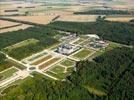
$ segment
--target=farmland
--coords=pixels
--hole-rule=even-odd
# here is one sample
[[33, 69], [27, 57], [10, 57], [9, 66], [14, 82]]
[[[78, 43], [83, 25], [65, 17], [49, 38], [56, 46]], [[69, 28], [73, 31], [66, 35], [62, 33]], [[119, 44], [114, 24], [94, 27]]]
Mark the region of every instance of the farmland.
[[17, 20], [30, 22], [38, 24], [43, 24], [43, 25], [47, 24], [51, 22], [53, 18], [57, 17], [55, 16], [45, 15], [47, 16], [19, 16], [15, 17], [17, 16], [11, 17], [5, 17], [8, 18]]
[[0, 20], [0, 33], [4, 33], [14, 31], [26, 29], [30, 27], [31, 27], [33, 26], [19, 23], [13, 22], [2, 20]]
[[129, 16], [131, 17], [127, 16], [126, 17], [124, 16], [116, 16], [118, 17], [115, 16], [111, 17], [113, 16], [110, 17], [111, 16], [106, 17], [105, 21], [106, 20], [110, 21], [123, 22], [128, 22], [133, 19], [134, 19], [134, 16]]
[[86, 15], [64, 15], [66, 16], [62, 16], [56, 20], [59, 21], [67, 21], [80, 22], [95, 22], [97, 17], [96, 15], [88, 15], [90, 16]]

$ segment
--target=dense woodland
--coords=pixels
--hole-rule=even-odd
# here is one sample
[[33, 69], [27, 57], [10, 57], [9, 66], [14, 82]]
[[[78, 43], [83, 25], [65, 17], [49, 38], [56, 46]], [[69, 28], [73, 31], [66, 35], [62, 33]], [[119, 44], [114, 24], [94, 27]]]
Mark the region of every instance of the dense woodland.
[[0, 63], [4, 61], [6, 58], [4, 54], [0, 53]]
[[49, 26], [53, 27], [53, 28], [58, 30], [74, 32], [80, 34], [98, 34], [101, 38], [112, 41], [119, 43], [125, 44], [132, 45], [134, 44], [134, 33], [133, 35], [134, 31], [134, 24], [132, 23], [115, 22], [105, 21], [104, 18], [98, 18], [96, 22], [67, 22], [59, 21], [51, 23]]
[[80, 12], [76, 12], [73, 14], [83, 14], [88, 15], [86, 14], [95, 15], [97, 14], [98, 15], [119, 15], [117, 14], [124, 15], [134, 15], [134, 12], [125, 10], [87, 10], [89, 11]]
[[[8, 89], [7, 91], [7, 95], [1, 97], [1, 100], [53, 100], [74, 100], [74, 98], [77, 100], [128, 100], [132, 100], [134, 96], [133, 94], [134, 92], [134, 84], [133, 86], [134, 80], [133, 74], [134, 72], [134, 48], [129, 48], [124, 47], [120, 48], [117, 48], [108, 52], [107, 52], [100, 56], [95, 58], [93, 62], [85, 61], [78, 62], [76, 66], [77, 67], [77, 71], [72, 73], [72, 75], [67, 77], [66, 81], [62, 81], [62, 82], [58, 81], [54, 81], [48, 80], [41, 75], [35, 74], [35, 78], [30, 78], [25, 81], [20, 85], [15, 87], [16, 88]], [[99, 91], [103, 93], [103, 95], [98, 95], [101, 93], [91, 92], [90, 89], [93, 88], [94, 90]]]
[[11, 56], [15, 58], [20, 60], [21, 59], [26, 57], [32, 54], [40, 51], [46, 47], [47, 47], [55, 43], [57, 43], [57, 39], [56, 41], [53, 37], [56, 33], [56, 31], [54, 31], [51, 29], [47, 27], [36, 26], [36, 27], [29, 28], [24, 30], [22, 30], [11, 32], [3, 33], [5, 34], [0, 34], [0, 49], [2, 49], [8, 46], [14, 45], [15, 44], [19, 42], [21, 42], [25, 40], [33, 38], [39, 40], [40, 42], [36, 44], [32, 44], [27, 46], [14, 49], [12, 51], [8, 52], [7, 53]]

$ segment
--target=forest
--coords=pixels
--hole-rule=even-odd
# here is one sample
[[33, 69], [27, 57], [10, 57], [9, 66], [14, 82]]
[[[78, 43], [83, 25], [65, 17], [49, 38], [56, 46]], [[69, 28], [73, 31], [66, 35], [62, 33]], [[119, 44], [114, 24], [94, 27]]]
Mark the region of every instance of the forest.
[[9, 46], [10, 46], [23, 41], [29, 39], [33, 38], [39, 40], [39, 43], [35, 44], [28, 45], [24, 47], [20, 47], [12, 50], [13, 51], [7, 52], [5, 53], [7, 53], [11, 56], [19, 60], [20, 60], [34, 53], [38, 52], [51, 45], [58, 42], [57, 41], [57, 40], [52, 37], [57, 33], [57, 32], [45, 26], [41, 27], [42, 26], [35, 26], [37, 27], [33, 27], [23, 30], [16, 31], [12, 32], [8, 32], [3, 34], [0, 34], [0, 48], [1, 50], [6, 47]]
[[134, 31], [134, 24], [132, 23], [126, 22], [122, 23], [124, 22], [114, 22], [106, 21], [102, 19], [98, 18], [96, 22], [71, 22], [57, 21], [50, 24], [48, 25], [57, 30], [59, 30], [73, 32], [79, 34], [96, 34], [100, 36], [101, 38], [112, 41], [123, 44], [132, 45], [134, 44], [134, 33], [133, 35]]
[[1, 97], [1, 100], [53, 100], [74, 100], [74, 98], [77, 100], [124, 100], [124, 99], [128, 100], [132, 100], [133, 98], [134, 88], [133, 84], [134, 80], [133, 76], [134, 70], [134, 48], [120, 47], [107, 52], [95, 58], [93, 62], [87, 61], [82, 61], [77, 63], [76, 67], [77, 71], [74, 71], [71, 76], [67, 76], [66, 81], [59, 82], [61, 81], [56, 81], [48, 80], [41, 75], [40, 75], [36, 73], [32, 74], [36, 77], [30, 78], [29, 78], [16, 87], [7, 90], [6, 95]]
[[0, 53], [0, 63], [2, 63], [6, 58], [6, 56], [4, 54]]
[[134, 15], [134, 12], [133, 11], [121, 10], [87, 10], [89, 11], [77, 12], [73, 13], [76, 14], [82, 14], [86, 15], [90, 14], [91, 15], [97, 15], [95, 14], [100, 15]]

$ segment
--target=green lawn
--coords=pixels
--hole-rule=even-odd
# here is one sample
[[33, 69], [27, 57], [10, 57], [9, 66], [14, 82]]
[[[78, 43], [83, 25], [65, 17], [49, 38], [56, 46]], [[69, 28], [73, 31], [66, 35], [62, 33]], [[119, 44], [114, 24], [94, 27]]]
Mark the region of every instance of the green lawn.
[[83, 37], [82, 39], [81, 37], [80, 39], [73, 43], [74, 44], [78, 44], [84, 41]]
[[82, 50], [72, 56], [79, 59], [83, 59], [89, 56], [90, 53], [92, 53], [92, 51], [87, 49], [84, 49]]
[[66, 67], [69, 67], [74, 65], [76, 63], [74, 61], [67, 59], [62, 62], [60, 64]]
[[15, 68], [10, 68], [12, 69], [8, 69], [8, 70], [1, 73], [0, 74], [0, 80], [3, 80], [10, 77], [16, 72], [19, 71]]
[[65, 69], [66, 68], [61, 67], [63, 66], [58, 65], [54, 66], [52, 69], [51, 67], [51, 71], [52, 71], [58, 74], [59, 73], [63, 73]]

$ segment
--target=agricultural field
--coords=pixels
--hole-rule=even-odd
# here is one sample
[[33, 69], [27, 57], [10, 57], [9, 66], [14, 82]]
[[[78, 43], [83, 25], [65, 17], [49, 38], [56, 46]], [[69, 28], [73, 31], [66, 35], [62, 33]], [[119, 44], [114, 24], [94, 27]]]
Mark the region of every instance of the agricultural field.
[[107, 16], [105, 20], [111, 21], [122, 22], [128, 22], [133, 19], [134, 19], [134, 16], [129, 16], [131, 17], [128, 16], [124, 17], [126, 16], [121, 16], [117, 17], [119, 16], [116, 17], [112, 16], [114, 17], [110, 16], [112, 17], [108, 16], [108, 18]]
[[14, 67], [12, 67], [2, 72], [0, 72], [0, 81], [1, 81], [10, 77], [16, 72], [19, 70]]
[[31, 25], [23, 24], [18, 26], [8, 28], [2, 29], [0, 29], [0, 33], [3, 33], [15, 31], [27, 29], [27, 28], [32, 27]]
[[66, 15], [64, 16], [59, 16], [61, 17], [56, 20], [57, 21], [66, 21], [79, 22], [95, 22], [97, 17], [99, 16], [95, 15]]
[[85, 49], [83, 49], [79, 51], [72, 55], [72, 57], [73, 57], [80, 60], [86, 59], [91, 53], [92, 55], [93, 50]]
[[18, 25], [21, 23], [12, 22], [3, 20], [0, 20], [0, 29], [13, 26]]
[[5, 17], [8, 18], [17, 20], [30, 22], [38, 24], [43, 24], [43, 25], [47, 24], [51, 22], [53, 18], [57, 17], [55, 16], [45, 15], [47, 16], [19, 16], [15, 17], [17, 16], [9, 17]]

